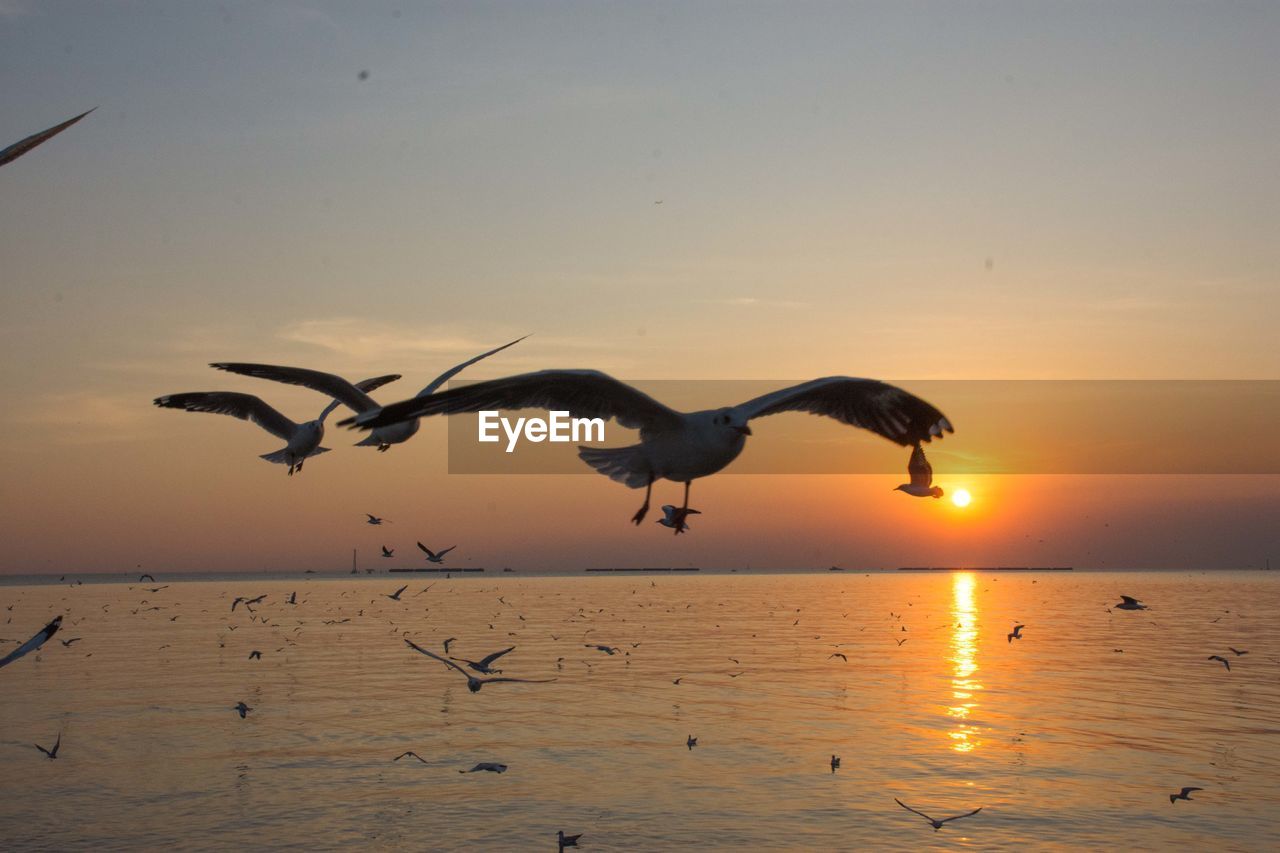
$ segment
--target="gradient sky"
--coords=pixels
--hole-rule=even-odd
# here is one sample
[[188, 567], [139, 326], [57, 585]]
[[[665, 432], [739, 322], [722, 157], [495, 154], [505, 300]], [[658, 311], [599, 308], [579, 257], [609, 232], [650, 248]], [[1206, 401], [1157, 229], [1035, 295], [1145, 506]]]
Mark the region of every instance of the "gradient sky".
[[[385, 455], [348, 447], [354, 438], [331, 428], [325, 454], [294, 479], [256, 457], [280, 443], [248, 423], [152, 408], [157, 394], [220, 389], [256, 392], [298, 421], [324, 406], [316, 393], [211, 372], [209, 360], [302, 364], [355, 378], [398, 371], [406, 378], [374, 395], [387, 402], [411, 395], [448, 364], [528, 332], [535, 337], [466, 373], [472, 379], [549, 367], [598, 367], [622, 378], [800, 379], [832, 374], [925, 379], [1280, 378], [1280, 177], [1275, 154], [1280, 132], [1280, 6], [1264, 3], [410, 3], [0, 2], [0, 146], [98, 105], [88, 119], [0, 170], [0, 375], [9, 403], [0, 413], [0, 572], [336, 568], [388, 541], [415, 563], [413, 540], [458, 547], [458, 564], [528, 567], [611, 565], [1026, 565], [1234, 567], [1279, 557], [1280, 477], [993, 477], [938, 481], [975, 492], [968, 511], [889, 493], [898, 476], [720, 476], [694, 484], [701, 516], [685, 538], [625, 523], [642, 497], [600, 477], [449, 477], [441, 422]], [[379, 531], [359, 523], [367, 510], [398, 522]], [[665, 483], [655, 502], [677, 501], [680, 486]]]

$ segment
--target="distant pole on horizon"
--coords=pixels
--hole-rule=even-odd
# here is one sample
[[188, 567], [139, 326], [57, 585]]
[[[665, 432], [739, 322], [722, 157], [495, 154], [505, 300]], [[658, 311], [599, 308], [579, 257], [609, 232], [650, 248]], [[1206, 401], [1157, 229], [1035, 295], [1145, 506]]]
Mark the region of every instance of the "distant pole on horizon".
[[357, 549], [353, 548], [352, 563], [352, 567], [351, 574], [358, 574], [357, 563]]

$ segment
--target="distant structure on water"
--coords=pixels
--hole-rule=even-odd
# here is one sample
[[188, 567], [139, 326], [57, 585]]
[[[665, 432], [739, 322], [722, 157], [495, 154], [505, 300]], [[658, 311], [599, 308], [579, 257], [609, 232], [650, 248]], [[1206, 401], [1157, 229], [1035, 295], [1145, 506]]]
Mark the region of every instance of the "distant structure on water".
[[899, 567], [897, 571], [910, 572], [942, 572], [965, 571], [990, 572], [1038, 572], [1061, 571], [1073, 571], [1073, 567]]
[[685, 568], [677, 567], [654, 567], [632, 568], [622, 568], [610, 567], [608, 568], [588, 568], [583, 571], [588, 572], [608, 572], [631, 573], [651, 573], [660, 572], [664, 573], [677, 572], [698, 572], [702, 569], [695, 567], [689, 567]]

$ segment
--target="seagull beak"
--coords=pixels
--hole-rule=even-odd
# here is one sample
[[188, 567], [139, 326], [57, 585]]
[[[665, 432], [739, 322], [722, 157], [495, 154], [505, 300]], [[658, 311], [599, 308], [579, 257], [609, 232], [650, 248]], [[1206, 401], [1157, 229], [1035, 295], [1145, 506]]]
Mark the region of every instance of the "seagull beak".
[[744, 436], [751, 436], [752, 432], [749, 426], [744, 425], [740, 426], [735, 426], [734, 429], [740, 434]]

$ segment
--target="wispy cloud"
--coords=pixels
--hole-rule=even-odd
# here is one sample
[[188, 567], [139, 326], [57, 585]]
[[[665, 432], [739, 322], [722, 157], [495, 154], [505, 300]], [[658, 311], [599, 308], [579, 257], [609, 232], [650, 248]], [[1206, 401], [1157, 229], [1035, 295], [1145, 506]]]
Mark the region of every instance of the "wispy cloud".
[[702, 304], [749, 308], [786, 308], [791, 309], [809, 307], [809, 303], [800, 301], [769, 299], [743, 296], [700, 300]]

